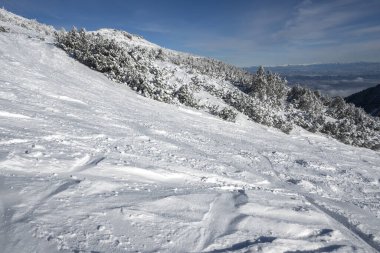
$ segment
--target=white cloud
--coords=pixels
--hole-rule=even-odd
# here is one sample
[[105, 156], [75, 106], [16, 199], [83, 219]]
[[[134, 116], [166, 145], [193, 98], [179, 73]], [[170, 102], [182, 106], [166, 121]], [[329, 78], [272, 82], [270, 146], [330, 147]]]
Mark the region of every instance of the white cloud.
[[372, 25], [374, 26], [364, 27], [358, 27], [355, 29], [353, 29], [347, 33], [354, 36], [372, 35], [380, 35], [380, 25]]
[[340, 39], [340, 31], [346, 26], [358, 19], [367, 15], [367, 9], [359, 11], [354, 7], [358, 4], [358, 1], [350, 0], [345, 0], [322, 2], [312, 2], [308, 0], [303, 2], [298, 7], [297, 5], [291, 18], [284, 25], [283, 29], [277, 32], [275, 36], [291, 41], [318, 40], [332, 40], [332, 38]]

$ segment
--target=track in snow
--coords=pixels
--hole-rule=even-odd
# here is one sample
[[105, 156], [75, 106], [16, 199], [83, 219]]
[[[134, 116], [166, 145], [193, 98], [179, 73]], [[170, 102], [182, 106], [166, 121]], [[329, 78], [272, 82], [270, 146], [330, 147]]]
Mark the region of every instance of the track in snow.
[[364, 244], [366, 244], [368, 248], [374, 252], [380, 252], [380, 244], [374, 241], [373, 241], [372, 237], [366, 234], [361, 231], [355, 226], [350, 223], [347, 218], [342, 215], [339, 214], [328, 209], [322, 205], [318, 204], [311, 196], [304, 195], [305, 199], [314, 206], [322, 212], [326, 214], [331, 220], [335, 221], [339, 225], [347, 229], [347, 231], [351, 233], [353, 237], [360, 241]]

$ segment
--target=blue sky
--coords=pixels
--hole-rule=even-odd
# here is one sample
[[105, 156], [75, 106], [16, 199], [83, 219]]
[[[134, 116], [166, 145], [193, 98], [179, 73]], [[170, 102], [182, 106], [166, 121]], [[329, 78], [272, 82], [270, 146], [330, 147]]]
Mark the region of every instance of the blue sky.
[[380, 62], [380, 0], [339, 0], [335, 1], [309, 0], [193, 0], [79, 0], [0, 0], [0, 5], [17, 14], [30, 18], [34, 18], [41, 22], [68, 29], [74, 26], [79, 28], [84, 27], [88, 30], [94, 30], [100, 28], [112, 28], [124, 30], [141, 35], [147, 39], [164, 47], [219, 59], [238, 66], [296, 64], [340, 62], [371, 61]]

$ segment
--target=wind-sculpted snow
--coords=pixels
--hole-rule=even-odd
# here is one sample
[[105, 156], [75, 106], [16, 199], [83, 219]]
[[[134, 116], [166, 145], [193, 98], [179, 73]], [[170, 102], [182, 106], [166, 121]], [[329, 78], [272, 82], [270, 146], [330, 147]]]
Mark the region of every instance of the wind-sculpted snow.
[[83, 65], [49, 42], [38, 39], [39, 34], [0, 33], [0, 251], [6, 253], [21, 252], [378, 252], [380, 240], [380, 208], [379, 203], [380, 167], [380, 152], [346, 145], [335, 140], [297, 128], [289, 134], [255, 123], [239, 114], [235, 123], [222, 120], [207, 113], [178, 104], [166, 104], [136, 94], [133, 90]]

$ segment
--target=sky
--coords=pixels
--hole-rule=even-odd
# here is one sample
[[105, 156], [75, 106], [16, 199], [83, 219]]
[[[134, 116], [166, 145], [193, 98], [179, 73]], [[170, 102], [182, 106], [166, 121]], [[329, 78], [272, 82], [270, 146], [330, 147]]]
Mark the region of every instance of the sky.
[[259, 1], [251, 0], [60, 0], [0, 0], [0, 6], [19, 15], [61, 28], [70, 29], [74, 26], [91, 30], [102, 28], [111, 28], [124, 30], [142, 36], [148, 40], [163, 47], [218, 59], [240, 67], [260, 65], [271, 66], [291, 64], [329, 63], [342, 62], [355, 62], [359, 61], [380, 62], [380, 0], [263, 0]]

